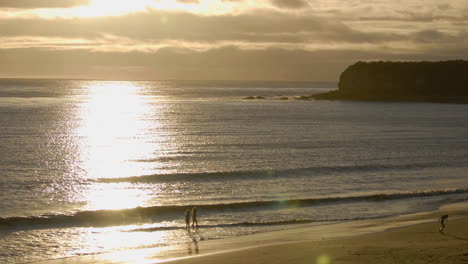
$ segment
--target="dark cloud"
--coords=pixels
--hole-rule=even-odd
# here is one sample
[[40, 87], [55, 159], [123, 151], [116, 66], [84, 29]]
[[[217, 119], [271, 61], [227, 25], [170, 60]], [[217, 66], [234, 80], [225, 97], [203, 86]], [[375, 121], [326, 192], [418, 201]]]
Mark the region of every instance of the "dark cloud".
[[468, 32], [462, 31], [456, 34], [449, 34], [441, 32], [437, 30], [422, 30], [424, 31], [419, 31], [410, 35], [410, 39], [415, 42], [424, 43], [434, 44], [433, 43], [441, 44], [445, 43], [451, 45], [468, 45]]
[[449, 4], [443, 3], [445, 4], [441, 4], [437, 5], [437, 8], [441, 10], [445, 11], [451, 8], [452, 8]]
[[66, 8], [75, 6], [86, 5], [91, 1], [89, 0], [0, 0], [0, 8], [15, 8], [22, 9], [45, 8]]
[[453, 40], [453, 37], [452, 37], [447, 34], [442, 33], [436, 30], [423, 30], [425, 31], [420, 31], [413, 34], [412, 39], [418, 42], [430, 43], [439, 42], [443, 42], [449, 40]]
[[271, 0], [271, 2], [273, 5], [281, 8], [298, 9], [306, 7], [309, 5], [307, 1], [305, 0]]
[[398, 17], [380, 16], [368, 16], [364, 15], [358, 18], [359, 21], [374, 21], [375, 23], [386, 22], [403, 22], [407, 23], [424, 22], [429, 22], [445, 20], [450, 21], [456, 21], [463, 20], [462, 18], [456, 17], [439, 15], [425, 14], [426, 15], [420, 14], [407, 14], [407, 16]]

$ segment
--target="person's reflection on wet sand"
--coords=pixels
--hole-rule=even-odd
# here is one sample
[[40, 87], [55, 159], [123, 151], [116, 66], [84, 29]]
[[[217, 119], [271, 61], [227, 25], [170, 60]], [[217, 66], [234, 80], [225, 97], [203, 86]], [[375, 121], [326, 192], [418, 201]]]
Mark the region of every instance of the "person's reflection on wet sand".
[[189, 232], [189, 235], [191, 240], [192, 241], [187, 243], [187, 250], [189, 255], [190, 255], [194, 254], [192, 253], [199, 254], [199, 247], [198, 242], [200, 238], [199, 239], [198, 231], [194, 231], [196, 232]]

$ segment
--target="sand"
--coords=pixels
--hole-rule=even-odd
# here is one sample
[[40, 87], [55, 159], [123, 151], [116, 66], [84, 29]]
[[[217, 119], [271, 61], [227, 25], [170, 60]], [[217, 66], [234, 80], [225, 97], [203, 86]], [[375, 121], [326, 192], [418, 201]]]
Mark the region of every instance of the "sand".
[[[280, 243], [264, 244], [233, 251], [176, 260], [167, 262], [171, 264], [200, 263], [208, 264], [215, 263], [254, 263], [258, 264], [265, 263], [272, 264], [276, 263], [303, 264], [315, 263], [319, 264], [338, 263], [376, 263], [380, 264], [393, 263], [468, 263], [468, 224], [467, 211], [468, 207], [464, 204], [450, 207], [437, 212], [418, 214], [373, 221], [367, 221], [322, 227], [322, 233], [318, 227], [293, 230], [288, 231], [296, 233], [298, 242], [291, 241], [285, 233], [276, 235], [280, 238], [286, 235], [285, 241]], [[444, 213], [448, 213], [449, 217], [444, 234], [438, 232], [439, 224], [436, 219]], [[341, 236], [333, 231], [341, 232], [347, 236]], [[386, 231], [371, 232], [382, 228]], [[324, 237], [317, 240], [316, 235]], [[350, 232], [342, 229], [351, 228]], [[356, 235], [360, 232], [366, 234]], [[201, 246], [200, 253], [204, 250]], [[255, 239], [255, 235], [249, 238]]]
[[215, 263], [255, 263], [259, 264], [264, 263], [272, 264], [277, 263], [295, 263], [299, 264], [312, 263], [324, 264], [331, 263], [457, 263], [468, 263], [468, 220], [464, 218], [452, 221], [445, 235], [439, 234], [436, 230], [438, 225], [434, 223], [422, 224], [404, 228], [400, 228], [376, 234], [339, 239], [331, 239], [320, 241], [306, 241], [294, 243], [260, 246], [247, 249], [219, 254], [215, 254], [188, 259], [171, 261], [172, 264], [193, 263], [202, 263], [206, 264]]
[[[240, 263], [249, 264], [273, 264], [277, 263], [304, 264], [375, 263], [379, 264], [394, 263], [468, 263], [468, 203], [459, 203], [444, 207], [437, 211], [407, 215], [383, 219], [371, 220], [316, 226], [305, 226], [281, 231], [257, 234], [228, 239], [205, 241], [197, 241], [187, 244], [164, 249], [147, 249], [121, 252], [116, 254], [106, 254], [74, 258], [68, 258], [44, 263], [158, 263], [163, 262], [169, 264], [220, 264]], [[438, 218], [444, 214], [450, 214], [444, 234], [438, 233], [439, 226]]]

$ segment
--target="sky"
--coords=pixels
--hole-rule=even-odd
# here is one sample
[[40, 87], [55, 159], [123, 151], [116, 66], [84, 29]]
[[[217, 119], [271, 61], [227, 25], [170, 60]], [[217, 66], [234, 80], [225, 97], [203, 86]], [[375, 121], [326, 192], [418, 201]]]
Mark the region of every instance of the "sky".
[[366, 0], [85, 0], [0, 0], [0, 78], [55, 78], [131, 80], [271, 80], [312, 81], [337, 81], [342, 71], [357, 61], [390, 60], [439, 60], [468, 59], [468, 0]]

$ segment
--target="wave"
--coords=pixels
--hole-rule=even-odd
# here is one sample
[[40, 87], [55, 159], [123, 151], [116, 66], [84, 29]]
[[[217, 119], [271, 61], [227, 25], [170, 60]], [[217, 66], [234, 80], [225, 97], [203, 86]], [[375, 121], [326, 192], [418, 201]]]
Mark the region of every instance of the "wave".
[[138, 183], [166, 182], [177, 181], [216, 181], [222, 179], [242, 180], [243, 179], [249, 180], [253, 178], [264, 178], [262, 179], [275, 178], [301, 177], [305, 176], [312, 175], [339, 173], [367, 172], [380, 171], [408, 170], [430, 168], [443, 166], [446, 164], [436, 163], [411, 163], [413, 164], [385, 165], [379, 164], [363, 165], [341, 166], [325, 166], [279, 170], [261, 170], [239, 171], [211, 172], [189, 173], [179, 173], [157, 174], [138, 176], [115, 178], [101, 178], [94, 181], [105, 183], [119, 183], [123, 182]]
[[[314, 223], [337, 222], [362, 220], [366, 219], [381, 218], [382, 216], [378, 217], [367, 217], [353, 218], [331, 219], [294, 219], [290, 220], [268, 221], [247, 222], [231, 223], [218, 224], [204, 225], [197, 226], [204, 229], [211, 228], [218, 228], [241, 227], [254, 227], [265, 226], [288, 225], [305, 224]], [[174, 230], [185, 229], [185, 226], [160, 226], [158, 227], [139, 228], [126, 231], [129, 232], [148, 232], [161, 231]]]
[[228, 203], [204, 204], [194, 204], [162, 206], [140, 207], [117, 210], [107, 210], [85, 211], [67, 214], [44, 215], [24, 217], [14, 217], [0, 218], [0, 228], [5, 228], [24, 229], [64, 227], [99, 227], [140, 223], [146, 223], [155, 222], [163, 220], [175, 220], [180, 218], [184, 211], [188, 208], [197, 207], [207, 213], [215, 213], [230, 211], [233, 213], [244, 210], [271, 210], [287, 208], [296, 208], [327, 204], [355, 202], [365, 201], [372, 202], [376, 202], [392, 200], [438, 196], [468, 193], [468, 188], [463, 188], [459, 189], [437, 190], [394, 193], [382, 193], [366, 195], [329, 197], [302, 199], [252, 201]]

